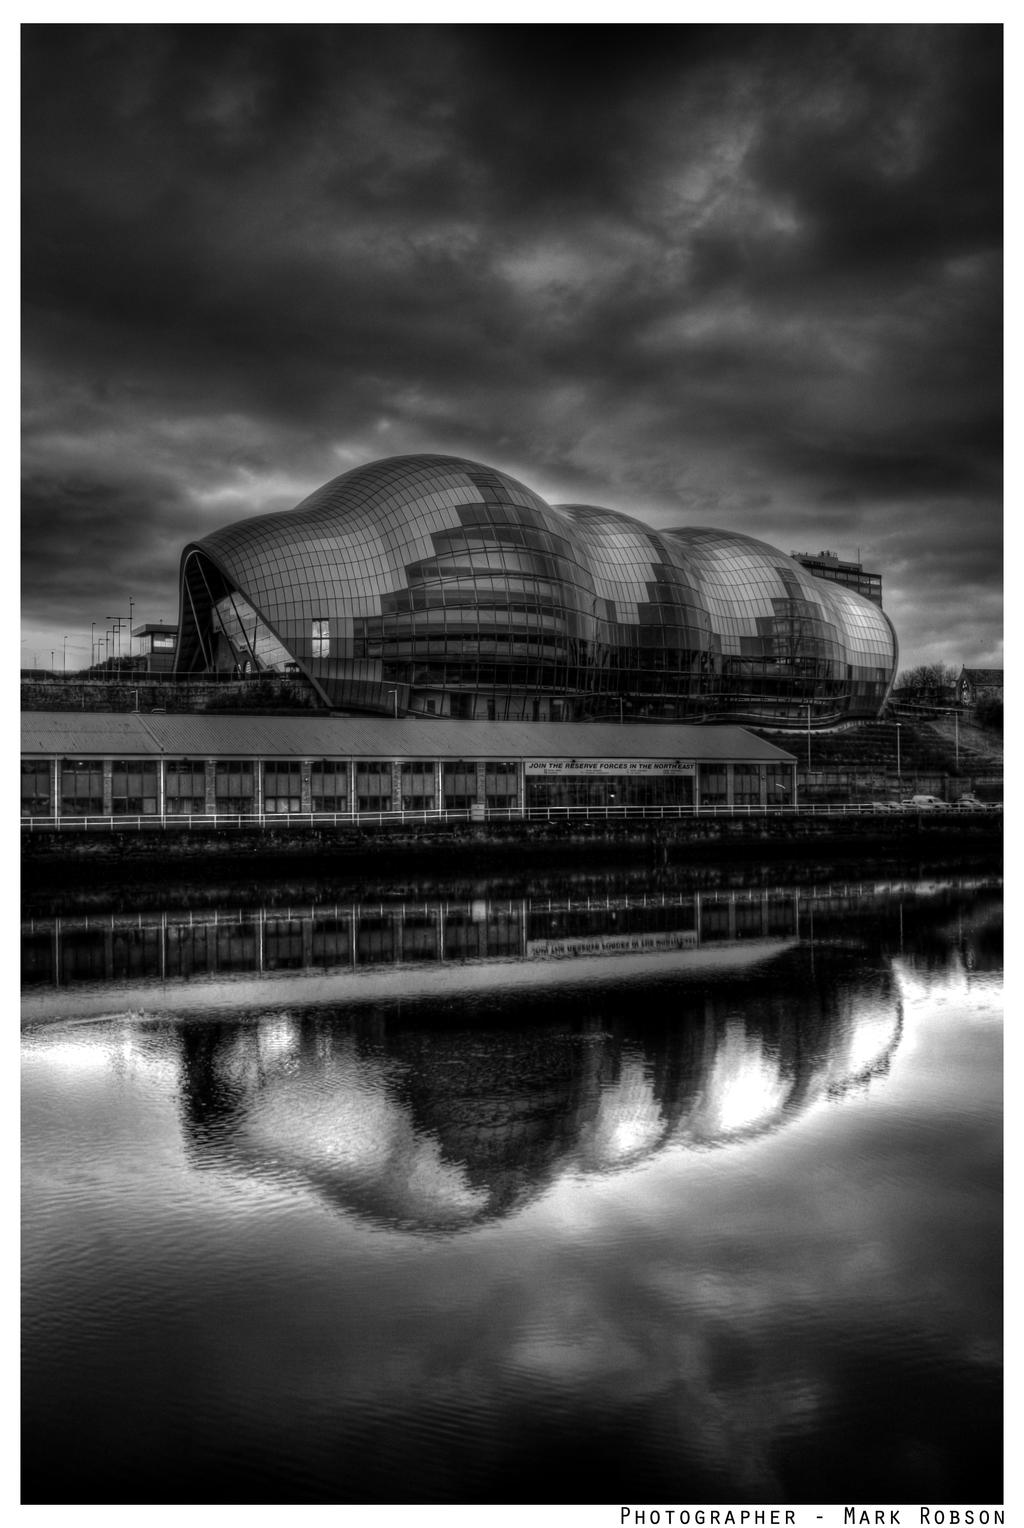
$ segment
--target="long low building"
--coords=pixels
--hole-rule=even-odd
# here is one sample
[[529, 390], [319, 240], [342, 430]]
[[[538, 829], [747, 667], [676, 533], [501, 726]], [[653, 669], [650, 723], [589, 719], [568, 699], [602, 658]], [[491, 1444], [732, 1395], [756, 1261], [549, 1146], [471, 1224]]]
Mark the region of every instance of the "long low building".
[[789, 805], [795, 802], [795, 759], [783, 750], [735, 726], [478, 722], [378, 718], [26, 712], [22, 714], [22, 817], [34, 820], [93, 817], [326, 816], [404, 812], [516, 812], [552, 808], [616, 808]]

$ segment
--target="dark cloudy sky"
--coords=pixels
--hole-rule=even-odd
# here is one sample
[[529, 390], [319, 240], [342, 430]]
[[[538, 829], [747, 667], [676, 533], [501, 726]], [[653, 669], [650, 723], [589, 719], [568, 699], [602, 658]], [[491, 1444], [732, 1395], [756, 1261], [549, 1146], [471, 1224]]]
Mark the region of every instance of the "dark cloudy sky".
[[87, 663], [91, 624], [134, 608], [136, 622], [177, 618], [177, 566], [183, 543], [242, 516], [289, 507], [328, 478], [372, 458], [414, 451], [456, 452], [507, 470], [550, 500], [606, 504], [660, 525], [714, 525], [744, 531], [788, 550], [829, 548], [881, 571], [905, 666], [926, 660], [1001, 665], [1002, 31], [996, 26], [30, 26], [23, 28], [23, 663]]

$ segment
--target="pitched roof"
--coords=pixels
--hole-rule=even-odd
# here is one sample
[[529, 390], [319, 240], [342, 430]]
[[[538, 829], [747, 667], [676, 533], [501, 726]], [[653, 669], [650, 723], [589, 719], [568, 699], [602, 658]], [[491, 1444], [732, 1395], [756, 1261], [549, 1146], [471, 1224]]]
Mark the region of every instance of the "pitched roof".
[[148, 756], [411, 759], [457, 758], [511, 760], [530, 757], [647, 758], [780, 762], [793, 756], [740, 727], [721, 725], [503, 722], [367, 717], [49, 712], [23, 712], [22, 717], [22, 755], [103, 757]]

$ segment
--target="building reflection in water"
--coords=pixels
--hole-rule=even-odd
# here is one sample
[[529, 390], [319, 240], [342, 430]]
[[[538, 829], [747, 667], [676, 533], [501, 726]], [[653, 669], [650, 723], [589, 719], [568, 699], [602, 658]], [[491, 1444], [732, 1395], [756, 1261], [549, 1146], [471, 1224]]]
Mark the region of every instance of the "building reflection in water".
[[[281, 908], [255, 906], [212, 911], [145, 912], [31, 919], [22, 924], [22, 984], [26, 989], [155, 980], [172, 982], [222, 976], [300, 971], [332, 971], [508, 959], [532, 961], [677, 949], [755, 938], [807, 938], [828, 937], [828, 920], [878, 912], [880, 905], [902, 913], [905, 897], [921, 905], [935, 889], [933, 882], [863, 882], [817, 887], [650, 894], [625, 893], [548, 897], [390, 900]], [[969, 966], [978, 952], [964, 951]]]
[[[961, 883], [951, 903], [916, 884], [663, 896], [381, 903], [196, 915], [54, 920], [24, 928], [27, 984], [88, 982], [160, 975], [171, 994], [184, 977], [453, 962], [442, 994], [374, 997], [372, 984], [346, 1003], [238, 1012], [195, 1020], [154, 1019], [139, 1027], [139, 1044], [177, 1062], [182, 1127], [193, 1167], [239, 1173], [310, 1192], [377, 1225], [444, 1233], [511, 1213], [566, 1173], [605, 1174], [667, 1149], [716, 1149], [777, 1131], [809, 1108], [885, 1073], [901, 1039], [901, 1009], [892, 964], [910, 917], [918, 950], [957, 951], [965, 970], [984, 964], [984, 897]], [[574, 981], [574, 970], [593, 956], [669, 950], [678, 956], [638, 974], [636, 964], [608, 958], [600, 984]], [[492, 962], [494, 982], [465, 991], [458, 982], [460, 963]], [[532, 986], [516, 985], [517, 962], [544, 962], [551, 980]], [[999, 917], [999, 891], [988, 891], [994, 922]]]
[[672, 979], [604, 989], [559, 987], [527, 996], [498, 993], [481, 1013], [478, 995], [437, 1004], [310, 1012], [179, 1026], [182, 1119], [194, 1165], [260, 1174], [293, 1185], [297, 1180], [335, 1204], [384, 1224], [445, 1231], [510, 1212], [564, 1173], [605, 1173], [636, 1162], [674, 1143], [707, 1150], [778, 1129], [812, 1103], [886, 1069], [902, 1032], [898, 997], [890, 977], [874, 971], [857, 983], [858, 962], [840, 950], [810, 981], [804, 953], [781, 941], [778, 956], [691, 980], [676, 966]]
[[500, 1002], [479, 1027], [470, 1027], [477, 1015], [456, 1002], [442, 1015], [308, 1013], [237, 1024], [189, 1024], [179, 1028], [182, 1118], [194, 1163], [301, 1182], [331, 1202], [386, 1224], [441, 1231], [510, 1212], [565, 1172], [602, 1173], [633, 1163], [677, 1140], [705, 1148], [779, 1127], [811, 1101], [850, 1079], [849, 1054], [870, 1036], [874, 1068], [885, 1068], [900, 1033], [899, 1008], [891, 989], [874, 984], [861, 1009], [831, 981], [793, 996], [792, 969], [772, 977], [759, 965], [756, 1006], [751, 1010], [751, 983], [732, 976], [720, 985], [644, 992], [645, 1019], [593, 1017], [594, 993], [562, 989], [534, 1001], [531, 1015], [508, 1028]]

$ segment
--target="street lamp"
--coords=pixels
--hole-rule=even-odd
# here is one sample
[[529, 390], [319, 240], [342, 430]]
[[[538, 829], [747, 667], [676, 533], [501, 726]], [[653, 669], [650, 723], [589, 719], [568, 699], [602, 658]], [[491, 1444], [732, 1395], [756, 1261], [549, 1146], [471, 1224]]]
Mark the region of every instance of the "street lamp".
[[63, 672], [66, 677], [66, 664], [67, 642], [68, 638], [66, 633], [63, 638]]
[[90, 668], [95, 667], [95, 628], [96, 624], [94, 620], [91, 623], [91, 647]]
[[895, 722], [896, 734], [896, 758], [897, 774], [898, 780], [901, 779], [901, 760], [900, 739], [901, 723]]
[[811, 769], [811, 713], [812, 707], [811, 702], [807, 702], [807, 769], [809, 773]]
[[129, 658], [133, 656], [132, 634], [134, 601], [132, 597], [129, 597]]

